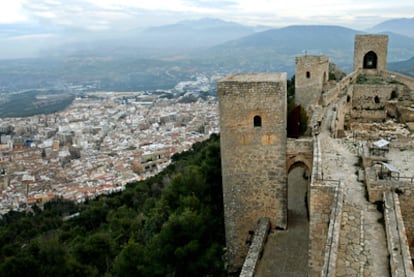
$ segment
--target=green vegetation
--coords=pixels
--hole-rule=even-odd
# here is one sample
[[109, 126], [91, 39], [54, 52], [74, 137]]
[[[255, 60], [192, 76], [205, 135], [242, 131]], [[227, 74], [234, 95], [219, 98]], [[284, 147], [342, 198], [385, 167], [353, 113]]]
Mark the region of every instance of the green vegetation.
[[[222, 200], [219, 136], [213, 135], [208, 141], [195, 144], [190, 151], [174, 155], [172, 164], [161, 173], [154, 177], [138, 183], [129, 184], [124, 192], [104, 197], [79, 205], [60, 199], [45, 204], [42, 212], [36, 205], [30, 214], [10, 212], [0, 221], [0, 276], [225, 276], [224, 264], [222, 260], [224, 245], [224, 226]], [[68, 220], [62, 220], [66, 215], [76, 215]]]
[[357, 83], [355, 84], [360, 84], [377, 85], [381, 85], [386, 83], [386, 82], [382, 77], [378, 76], [368, 76], [364, 74], [358, 75], [355, 82]]

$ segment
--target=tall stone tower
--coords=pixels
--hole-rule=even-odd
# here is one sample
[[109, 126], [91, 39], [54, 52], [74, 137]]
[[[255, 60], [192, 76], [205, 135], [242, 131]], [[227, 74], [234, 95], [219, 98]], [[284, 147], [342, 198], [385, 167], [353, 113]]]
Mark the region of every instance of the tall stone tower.
[[306, 109], [310, 105], [314, 104], [318, 104], [322, 92], [325, 85], [329, 79], [329, 60], [327, 56], [321, 55], [307, 55], [303, 56], [296, 57], [295, 78], [295, 100], [296, 104], [299, 104]]
[[223, 192], [227, 253], [231, 271], [240, 268], [247, 253], [249, 245], [246, 241], [256, 227], [258, 220], [262, 217], [269, 217], [272, 227], [285, 228], [287, 223], [287, 213], [286, 134], [287, 84], [287, 73], [260, 73], [256, 74], [241, 74], [231, 75], [218, 82], [218, 88], [221, 134], [221, 150], [223, 185]]
[[388, 35], [356, 35], [354, 45], [354, 71], [362, 69], [369, 73], [375, 74], [379, 71], [386, 70], [387, 61], [388, 39]]

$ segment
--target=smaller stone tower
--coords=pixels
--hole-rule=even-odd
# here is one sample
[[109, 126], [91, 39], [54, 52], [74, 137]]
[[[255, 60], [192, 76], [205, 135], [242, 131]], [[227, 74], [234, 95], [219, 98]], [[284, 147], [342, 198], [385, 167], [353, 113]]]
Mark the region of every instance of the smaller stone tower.
[[379, 71], [385, 71], [387, 63], [388, 37], [387, 35], [355, 35], [354, 52], [354, 71], [363, 70], [367, 73], [375, 74]]
[[320, 97], [323, 90], [324, 86], [329, 79], [329, 60], [327, 56], [321, 55], [307, 55], [303, 56], [296, 57], [295, 78], [295, 100], [296, 104], [299, 104], [306, 109], [313, 104], [319, 104]]
[[263, 217], [268, 217], [273, 228], [277, 227], [285, 228], [287, 223], [287, 201], [286, 148], [287, 140], [286, 135], [287, 83], [286, 73], [258, 73], [256, 74], [241, 74], [231, 75], [218, 82], [218, 90], [221, 132], [220, 136], [222, 167], [224, 211], [227, 251], [227, 255], [230, 267], [228, 271], [235, 271], [241, 267], [249, 247], [248, 241], [256, 227], [259, 219]]

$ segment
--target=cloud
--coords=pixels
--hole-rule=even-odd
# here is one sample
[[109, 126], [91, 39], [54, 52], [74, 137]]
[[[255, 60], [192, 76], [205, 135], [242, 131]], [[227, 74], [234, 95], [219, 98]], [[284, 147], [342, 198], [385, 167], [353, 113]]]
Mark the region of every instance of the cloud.
[[50, 24], [66, 28], [81, 28], [95, 30], [135, 28], [141, 26], [161, 25], [173, 23], [180, 20], [195, 19], [205, 17], [211, 17], [253, 25], [269, 25], [279, 27], [295, 24], [333, 24], [362, 29], [373, 25], [387, 19], [399, 17], [411, 17], [414, 13], [414, 3], [410, 0], [402, 0], [391, 2], [387, 0], [337, 0], [333, 5], [331, 0], [316, 0], [312, 1], [304, 0], [277, 1], [271, 0], [143, 0], [26, 0], [12, 0], [17, 3], [11, 10], [23, 10], [23, 17], [45, 24]]
[[237, 1], [230, 1], [212, 0], [187, 0], [186, 3], [190, 6], [200, 7], [204, 8], [221, 9], [226, 9], [233, 8], [237, 7], [238, 3]]
[[87, 2], [83, 0], [73, 0], [69, 1], [63, 0], [38, 0], [34, 1], [24, 0], [22, 7], [28, 17], [33, 20], [45, 24], [68, 28], [77, 28], [95, 30], [102, 30], [111, 28], [115, 24], [121, 24], [132, 20], [133, 16], [127, 11], [112, 9], [108, 9], [100, 7], [92, 3]]
[[59, 37], [55, 34], [34, 34], [32, 35], [22, 35], [10, 37], [5, 39], [7, 41], [17, 41], [21, 42], [37, 40], [47, 40], [57, 38]]

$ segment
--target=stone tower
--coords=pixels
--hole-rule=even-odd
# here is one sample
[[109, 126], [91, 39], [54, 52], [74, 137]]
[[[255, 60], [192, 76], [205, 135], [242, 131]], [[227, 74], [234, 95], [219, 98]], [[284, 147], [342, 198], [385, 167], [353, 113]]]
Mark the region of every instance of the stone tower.
[[376, 74], [378, 71], [382, 71], [386, 70], [387, 60], [388, 39], [388, 35], [369, 35], [355, 35], [354, 52], [354, 71], [362, 69], [366, 71], [366, 73]]
[[295, 100], [296, 104], [299, 104], [306, 109], [313, 104], [318, 104], [322, 92], [325, 85], [329, 79], [329, 60], [327, 56], [319, 55], [306, 55], [297, 57], [296, 56], [295, 78]]
[[255, 229], [258, 221], [262, 217], [268, 217], [273, 228], [277, 227], [286, 228], [287, 220], [287, 208], [286, 141], [287, 77], [285, 73], [260, 73], [256, 74], [241, 74], [231, 75], [218, 82], [218, 90], [221, 133], [220, 137], [222, 166], [224, 211], [226, 235], [227, 253], [231, 272], [240, 268], [247, 253], [249, 245], [246, 241]]

